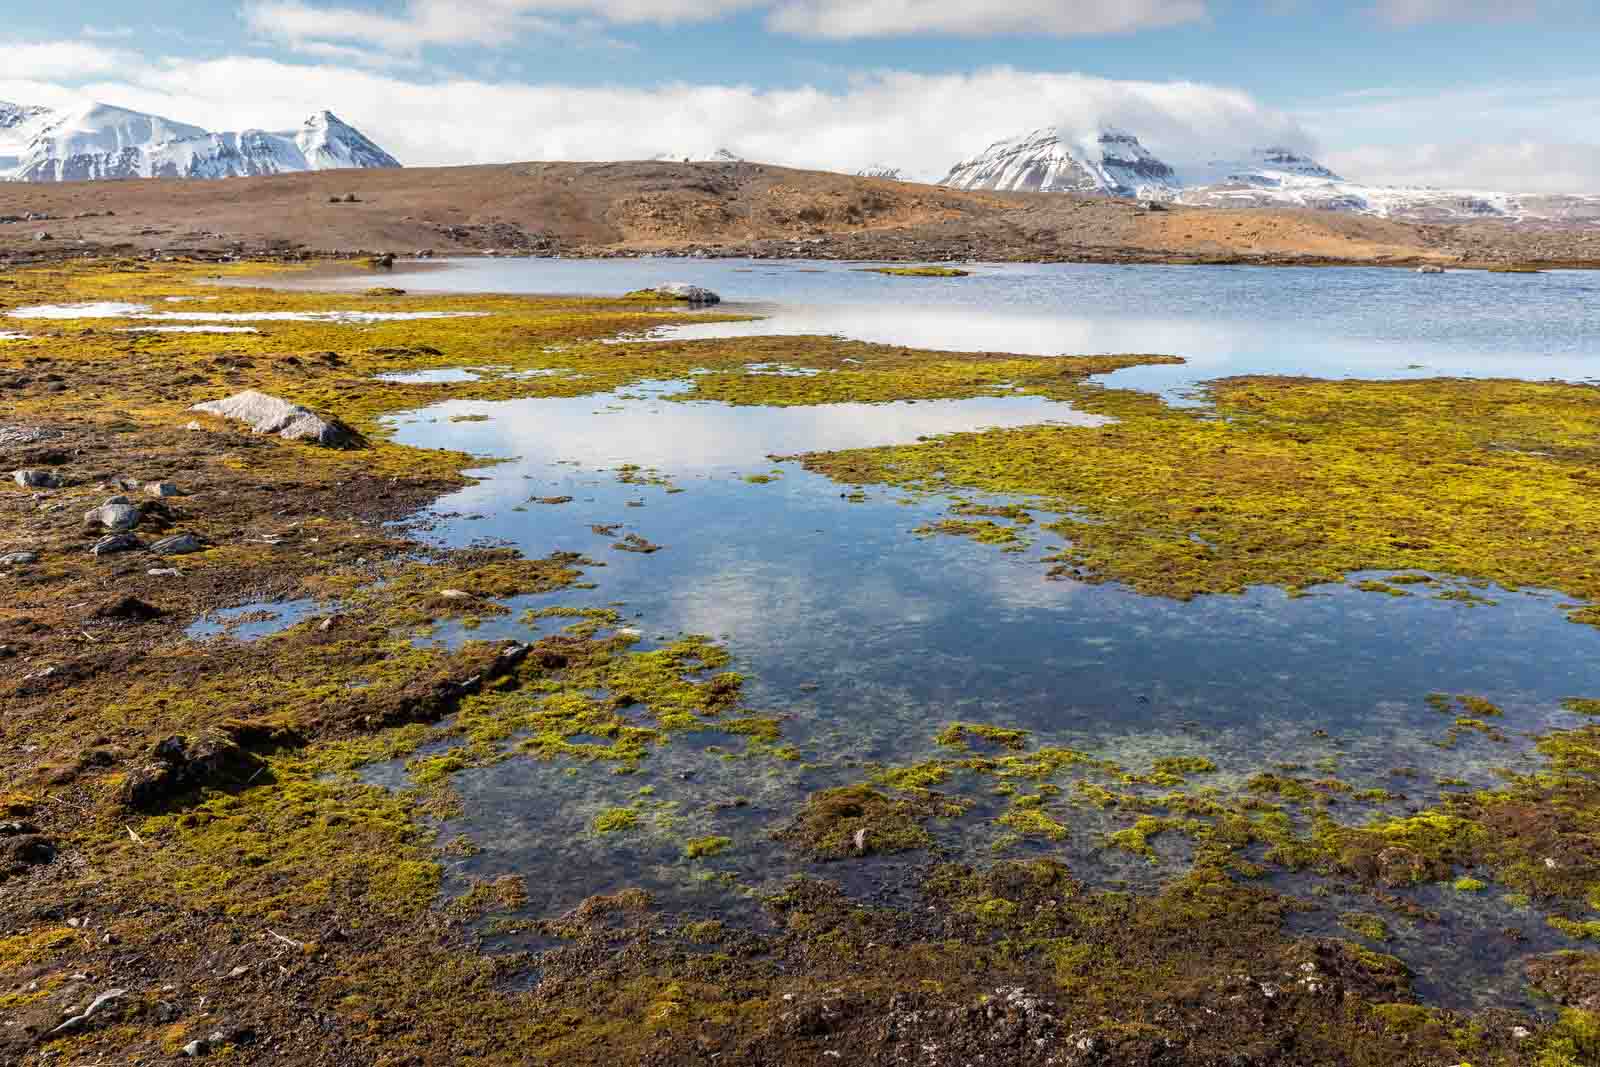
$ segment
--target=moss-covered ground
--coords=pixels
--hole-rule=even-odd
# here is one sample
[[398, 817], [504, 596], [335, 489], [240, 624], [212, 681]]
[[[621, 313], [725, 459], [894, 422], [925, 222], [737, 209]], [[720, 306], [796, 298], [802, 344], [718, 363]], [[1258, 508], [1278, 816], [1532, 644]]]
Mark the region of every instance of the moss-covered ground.
[[[527, 559], [505, 549], [433, 550], [386, 523], [462, 482], [473, 457], [394, 445], [383, 417], [449, 397], [573, 396], [695, 374], [689, 397], [776, 405], [1034, 393], [1117, 417], [1112, 426], [1001, 431], [806, 460], [840, 479], [1027, 495], [1027, 506], [966, 504], [930, 530], [1009, 546], [1014, 529], [1060, 533], [1059, 573], [1179, 598], [1269, 583], [1295, 588], [1365, 570], [1422, 571], [1594, 596], [1597, 507], [1590, 482], [1600, 418], [1589, 387], [1509, 382], [1364, 383], [1257, 380], [1214, 383], [1211, 410], [1181, 411], [1085, 379], [1151, 357], [1048, 359], [931, 353], [815, 338], [606, 345], [672, 319], [621, 301], [287, 293], [206, 286], [211, 268], [100, 263], [0, 275], [0, 308], [108, 299], [239, 312], [346, 310], [474, 311], [483, 317], [360, 325], [271, 321], [253, 335], [124, 335], [116, 320], [16, 321], [33, 340], [0, 344], [5, 468], [50, 469], [67, 484], [41, 491], [7, 482], [5, 545], [39, 559], [8, 566], [0, 623], [0, 1060], [10, 1063], [164, 1063], [189, 1046], [227, 1062], [319, 1064], [846, 1063], [1580, 1065], [1600, 1058], [1600, 928], [1600, 728], [1583, 719], [1599, 694], [1573, 694], [1574, 726], [1538, 738], [1538, 765], [1487, 788], [1413, 800], [1287, 767], [1224, 783], [1212, 758], [1177, 754], [1129, 767], [995, 723], [930, 721], [927, 759], [909, 766], [873, 766], [754, 831], [812, 866], [761, 904], [770, 922], [753, 926], [671, 914], [640, 889], [608, 887], [563, 915], [525, 916], [531, 872], [486, 880], [445, 902], [444, 865], [475, 847], [437, 829], [461, 805], [451, 783], [464, 769], [513, 758], [628, 774], [674, 740], [713, 730], [744, 740], [752, 757], [788, 760], [781, 717], [743, 705], [744, 682], [719, 644], [693, 635], [643, 648], [609, 613], [560, 603], [596, 566], [578, 555]], [[1390, 927], [1417, 918], [1405, 892], [1425, 883], [1459, 887], [1463, 907], [1498, 896], [1538, 910], [1573, 949], [1524, 962], [1547, 1012], [1454, 1014], [1418, 996], [1405, 964], [1381, 950]], [[326, 451], [193, 418], [191, 404], [255, 387], [341, 418], [365, 438], [358, 449]], [[140, 533], [196, 532], [206, 549], [187, 557], [93, 556], [81, 513], [119, 489], [141, 503]], [[287, 629], [253, 641], [189, 641], [182, 629], [209, 610], [293, 596], [317, 605]], [[1054, 851], [1100, 833], [1104, 850], [1163, 864], [1160, 888], [1137, 893], [1088, 884]], [[1270, 875], [1296, 875], [1364, 897], [1335, 933], [1307, 937], [1294, 922], [1309, 907]], [[948, 862], [939, 839], [991, 816], [1020, 857], [978, 866]], [[435, 627], [508, 612], [529, 601], [525, 641], [434, 642]], [[892, 862], [913, 873], [910, 900], [866, 899], [847, 891], [857, 874]], [[749, 841], [684, 832], [674, 851], [711, 874]], [[1472, 695], [1435, 694], [1430, 702], [1453, 720], [1498, 730], [1500, 708]], [[590, 832], [625, 840], [652, 809], [646, 797], [597, 810]], [[483, 367], [478, 381], [400, 385], [378, 372]], [[479, 944], [485, 929], [536, 935], [544, 951], [489, 954]], [[370, 785], [361, 768], [407, 760], [407, 789]], [[148, 499], [122, 480], [172, 480], [185, 495]], [[803, 377], [746, 373], [749, 363], [819, 370]], [[1400, 579], [1381, 592], [1429, 593], [1432, 583]]]

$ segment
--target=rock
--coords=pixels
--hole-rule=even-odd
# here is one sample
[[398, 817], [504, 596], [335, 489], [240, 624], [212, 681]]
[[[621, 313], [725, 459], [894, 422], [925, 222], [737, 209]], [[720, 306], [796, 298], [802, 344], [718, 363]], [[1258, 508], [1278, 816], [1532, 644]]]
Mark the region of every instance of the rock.
[[195, 420], [191, 420], [184, 428], [188, 431], [194, 432], [203, 430], [203, 427], [201, 423]]
[[393, 253], [385, 253], [374, 257], [371, 261], [372, 266], [382, 269], [390, 269], [394, 266], [396, 259]]
[[56, 853], [55, 845], [46, 838], [37, 834], [26, 834], [7, 839], [3, 851], [7, 860], [11, 862], [28, 866], [40, 866], [49, 864], [54, 860]]
[[144, 488], [145, 493], [151, 496], [163, 498], [182, 495], [173, 483], [165, 481], [145, 483]]
[[96, 557], [143, 548], [144, 544], [139, 539], [128, 533], [122, 533], [106, 537], [95, 544], [91, 549], [91, 553]]
[[36, 553], [25, 551], [21, 551], [0, 555], [0, 564], [7, 565], [23, 565], [37, 562], [38, 557]]
[[104, 504], [85, 513], [84, 520], [86, 524], [93, 525], [97, 524], [115, 533], [125, 533], [137, 527], [141, 517], [139, 512], [123, 498], [113, 498]]
[[14, 472], [13, 476], [18, 485], [27, 488], [59, 488], [64, 484], [63, 479], [53, 472], [33, 469], [21, 469]]
[[181, 576], [181, 572], [172, 568], [151, 568], [146, 571], [148, 576], [160, 578], [173, 577], [177, 577]]
[[126, 807], [146, 811], [157, 810], [175, 797], [203, 786], [218, 787], [243, 784], [258, 774], [262, 766], [261, 759], [243, 748], [229, 736], [219, 731], [206, 731], [195, 737], [172, 736], [156, 745], [148, 763], [131, 771], [123, 781], [119, 798]]
[[[140, 480], [129, 477], [119, 476], [110, 479], [104, 483], [102, 487], [122, 492], [130, 492], [139, 490], [141, 486]], [[123, 502], [130, 502], [123, 498], [115, 498]]]
[[9, 837], [39, 834], [39, 828], [30, 823], [17, 820], [0, 821], [0, 837]]
[[716, 304], [721, 302], [721, 297], [711, 290], [685, 283], [679, 282], [648, 289], [637, 290], [627, 295], [633, 298], [648, 298], [677, 301], [703, 305]]
[[33, 239], [36, 242], [44, 242], [54, 240], [53, 235], [46, 231], [43, 231], [36, 233]]
[[99, 619], [112, 619], [144, 622], [158, 618], [163, 614], [161, 610], [131, 595], [105, 602], [93, 612], [93, 617]]
[[208, 1046], [206, 1041], [202, 1039], [196, 1039], [183, 1046], [181, 1051], [184, 1056], [191, 1057], [200, 1057], [205, 1055], [208, 1050]]
[[104, 992], [97, 996], [81, 1014], [68, 1019], [50, 1033], [54, 1034], [75, 1031], [88, 1025], [96, 1015], [101, 1013], [125, 996], [128, 991], [122, 988], [115, 988]]
[[205, 547], [204, 543], [196, 536], [191, 533], [183, 533], [156, 541], [151, 547], [152, 551], [159, 555], [166, 556], [185, 555], [203, 551]]
[[192, 410], [246, 423], [258, 434], [274, 434], [289, 440], [307, 440], [325, 447], [356, 447], [362, 443], [359, 435], [338, 421], [320, 416], [309, 409], [255, 390], [249, 390], [221, 400], [198, 404]]
[[1425, 265], [1418, 268], [1416, 273], [1429, 275], [1446, 273], [1444, 268], [1434, 265]]

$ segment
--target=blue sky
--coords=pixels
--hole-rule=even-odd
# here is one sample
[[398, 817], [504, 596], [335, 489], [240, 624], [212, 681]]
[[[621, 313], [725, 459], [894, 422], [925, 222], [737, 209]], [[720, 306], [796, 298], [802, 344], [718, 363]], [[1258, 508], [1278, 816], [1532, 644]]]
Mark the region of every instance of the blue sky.
[[755, 159], [840, 168], [881, 161], [929, 176], [994, 139], [1047, 123], [1087, 129], [1105, 121], [1125, 125], [1174, 160], [1239, 153], [1268, 139], [1295, 142], [1361, 180], [1600, 190], [1600, 74], [1593, 73], [1600, 14], [1597, 0], [1066, 0], [260, 0], [202, 5], [176, 0], [64, 0], [11, 12], [0, 35], [0, 98], [60, 106], [86, 95], [209, 126], [294, 125], [303, 109], [330, 107], [415, 164], [704, 152], [723, 145]]

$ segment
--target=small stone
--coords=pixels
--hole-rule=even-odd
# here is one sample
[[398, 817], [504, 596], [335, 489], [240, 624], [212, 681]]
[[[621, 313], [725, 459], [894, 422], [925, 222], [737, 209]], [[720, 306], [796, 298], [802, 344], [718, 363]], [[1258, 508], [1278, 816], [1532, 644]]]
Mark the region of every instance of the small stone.
[[98, 557], [143, 548], [143, 542], [127, 532], [106, 537], [95, 544], [91, 549], [91, 553]]
[[164, 481], [145, 483], [143, 488], [146, 494], [159, 498], [180, 496], [180, 492], [174, 483]]
[[36, 553], [25, 551], [21, 551], [0, 555], [0, 564], [9, 565], [23, 565], [37, 562], [38, 557]]
[[116, 497], [98, 507], [85, 513], [84, 520], [86, 524], [98, 524], [111, 531], [118, 533], [130, 531], [138, 526], [141, 518], [139, 512], [124, 498]]
[[152, 551], [159, 555], [166, 556], [184, 555], [196, 553], [204, 550], [205, 546], [198, 537], [190, 533], [183, 533], [158, 540], [152, 546]]
[[192, 1057], [200, 1057], [205, 1055], [207, 1051], [207, 1043], [201, 1039], [196, 1039], [183, 1046], [182, 1051], [183, 1056]]
[[28, 488], [59, 488], [64, 483], [60, 476], [50, 471], [31, 469], [21, 469], [14, 472], [13, 476], [18, 485]]
[[147, 570], [147, 576], [160, 578], [175, 577], [181, 577], [181, 572], [173, 568], [151, 568]]
[[439, 596], [445, 599], [452, 600], [471, 599], [472, 595], [465, 591], [454, 589], [444, 589], [439, 591]]
[[248, 973], [249, 969], [248, 967], [241, 965], [232, 969], [227, 977], [232, 978], [238, 978]]
[[193, 432], [203, 431], [203, 426], [198, 420], [192, 420], [185, 425], [184, 429]]

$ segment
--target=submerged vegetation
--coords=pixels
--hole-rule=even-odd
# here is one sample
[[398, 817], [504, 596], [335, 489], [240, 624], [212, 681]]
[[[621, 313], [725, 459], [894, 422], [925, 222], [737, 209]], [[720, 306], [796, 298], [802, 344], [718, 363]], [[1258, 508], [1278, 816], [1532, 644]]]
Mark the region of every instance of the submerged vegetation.
[[[120, 335], [112, 318], [28, 322], [29, 339], [4, 348], [7, 459], [61, 475], [49, 489], [7, 482], [12, 549], [37, 558], [7, 564], [0, 879], [0, 1059], [21, 1063], [156, 1060], [190, 1048], [238, 1062], [509, 1063], [751, 1062], [1110, 1063], [1591, 1064], [1599, 1055], [1600, 865], [1600, 726], [1577, 717], [1536, 739], [1534, 761], [1481, 783], [1341, 780], [1338, 759], [1244, 770], [1199, 743], [1119, 761], [1000, 722], [927, 713], [920, 754], [894, 764], [795, 737], [786, 711], [746, 706], [747, 682], [724, 643], [691, 633], [645, 639], [616, 606], [579, 608], [564, 597], [605, 580], [601, 563], [578, 554], [429, 546], [389, 523], [455, 485], [483, 458], [395, 445], [392, 416], [438, 401], [591, 395], [649, 381], [690, 380], [680, 399], [782, 405], [1028, 394], [1066, 401], [1117, 421], [954, 436], [804, 459], [844, 482], [1019, 495], [1024, 503], [955, 501], [949, 517], [918, 529], [1016, 549], [1055, 533], [1054, 574], [1180, 598], [1268, 583], [1294, 589], [1380, 570], [1383, 595], [1448, 596], [1437, 574], [1592, 598], [1600, 587], [1600, 510], [1592, 486], [1600, 419], [1593, 388], [1516, 382], [1383, 383], [1253, 379], [1212, 383], [1210, 409], [1180, 410], [1087, 379], [1162, 356], [1043, 358], [933, 353], [814, 337], [607, 345], [669, 319], [632, 301], [296, 294], [204, 285], [217, 268], [109, 263], [0, 275], [0, 309], [103, 299], [155, 306], [176, 295], [225, 312], [453, 311], [480, 317], [355, 323], [272, 319], [256, 334]], [[563, 790], [555, 855], [630, 857], [593, 877], [593, 895], [554, 914], [530, 905], [545, 872], [471, 867], [482, 841], [449, 835], [462, 773], [521, 760]], [[1568, 951], [1519, 950], [1544, 1014], [1433, 1003], [1401, 959], [1413, 938], [1450, 939], [1446, 907], [1477, 916], [1515, 907]], [[340, 418], [364, 447], [330, 451], [194, 419], [192, 404], [253, 387]], [[79, 516], [116, 490], [139, 498], [140, 536], [194, 533], [195, 552], [97, 556]], [[1514, 703], [1446, 691], [1418, 696], [1462, 746], [1521, 738]], [[183, 636], [207, 612], [277, 600], [282, 625], [252, 640]], [[718, 915], [673, 912], [643, 885], [691, 886]], [[476, 368], [472, 380], [394, 382], [379, 372]], [[1110, 888], [1073, 868], [1082, 855], [1124, 875]], [[632, 532], [616, 543], [646, 566], [659, 546]], [[798, 873], [775, 889], [763, 876], [780, 860]], [[1594, 717], [1600, 702], [1574, 696], [1566, 711]], [[748, 369], [773, 363], [816, 373], [773, 376]], [[488, 620], [520, 636], [475, 640]], [[671, 483], [624, 466], [625, 484]]]

